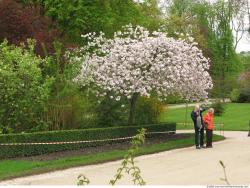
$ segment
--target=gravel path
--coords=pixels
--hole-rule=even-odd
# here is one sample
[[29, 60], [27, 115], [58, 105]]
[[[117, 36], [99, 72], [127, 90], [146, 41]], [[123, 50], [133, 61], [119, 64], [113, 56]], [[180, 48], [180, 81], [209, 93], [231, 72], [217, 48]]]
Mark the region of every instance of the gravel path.
[[[186, 107], [186, 104], [177, 104], [175, 105], [170, 105], [165, 108], [171, 109], [175, 109], [184, 108]], [[194, 107], [194, 106], [203, 104], [205, 103], [191, 103], [187, 105], [189, 106], [187, 107], [192, 107], [190, 106]], [[211, 102], [207, 102], [206, 104], [213, 104]]]
[[[207, 104], [207, 105], [211, 104], [217, 100], [215, 99], [211, 99], [205, 102], [204, 100], [204, 102], [190, 103], [189, 102], [188, 107], [192, 107], [191, 106], [193, 107], [197, 105]], [[186, 106], [186, 104], [176, 104], [172, 105], [168, 105], [167, 107], [168, 109], [172, 109], [185, 108]], [[225, 102], [230, 102], [230, 99], [225, 99]], [[223, 102], [222, 99], [221, 102]]]
[[[214, 148], [197, 150], [193, 147], [168, 151], [155, 154], [138, 157], [136, 158], [137, 164], [140, 168], [142, 172], [142, 176], [148, 185], [206, 185], [225, 184], [220, 178], [224, 177], [222, 168], [219, 164], [219, 160], [221, 160], [225, 163], [228, 175], [228, 178], [231, 184], [243, 184], [250, 185], [250, 177], [249, 173], [250, 167], [250, 137], [247, 137], [248, 132], [240, 132], [226, 131], [224, 135], [228, 138], [224, 141], [214, 143]], [[78, 174], [85, 174], [90, 180], [92, 185], [108, 185], [109, 180], [113, 177], [121, 161], [115, 161], [102, 164], [75, 168], [38, 175], [31, 176], [7, 181], [0, 182], [0, 185], [75, 185]], [[129, 176], [125, 176], [117, 185], [131, 185], [132, 183]], [[180, 131], [183, 132], [191, 132], [189, 131]]]

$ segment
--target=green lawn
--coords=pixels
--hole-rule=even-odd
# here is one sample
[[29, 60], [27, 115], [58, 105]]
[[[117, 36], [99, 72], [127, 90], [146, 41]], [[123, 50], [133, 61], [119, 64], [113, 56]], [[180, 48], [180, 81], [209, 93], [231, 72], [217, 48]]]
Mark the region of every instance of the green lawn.
[[[228, 103], [226, 104], [225, 105], [225, 113], [220, 117], [216, 117], [215, 115], [215, 123], [224, 123], [225, 130], [249, 130], [250, 110], [250, 104], [248, 103]], [[181, 108], [177, 109], [167, 109], [164, 113], [161, 118], [161, 121], [184, 122], [185, 122], [185, 118], [186, 110], [185, 108]], [[193, 126], [191, 125], [186, 126], [186, 127], [183, 125], [179, 125], [178, 124], [177, 129], [193, 129]], [[190, 114], [194, 107], [189, 107], [187, 116], [188, 122], [192, 122], [190, 115]]]
[[[82, 156], [70, 157], [63, 158], [56, 160], [44, 161], [10, 160], [4, 160], [0, 161], [0, 180], [8, 179], [27, 175], [36, 174], [62, 169], [70, 168], [70, 167], [87, 165], [92, 164], [100, 163], [113, 160], [122, 159], [125, 154], [126, 154], [126, 150], [113, 150], [115, 151], [104, 152], [95, 154], [91, 154]], [[138, 155], [150, 154], [173, 149], [186, 147], [194, 145], [194, 134], [186, 134], [189, 136], [183, 139], [168, 141], [164, 143], [141, 147], [139, 151], [138, 150]], [[216, 134], [213, 141], [223, 140], [225, 138]]]

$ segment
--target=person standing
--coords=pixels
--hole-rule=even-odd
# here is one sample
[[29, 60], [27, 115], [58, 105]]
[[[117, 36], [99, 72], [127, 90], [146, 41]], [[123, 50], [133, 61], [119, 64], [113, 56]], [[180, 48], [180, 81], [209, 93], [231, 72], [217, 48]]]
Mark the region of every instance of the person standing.
[[202, 115], [202, 112], [206, 110], [205, 108], [200, 108], [199, 104], [198, 106], [197, 104], [194, 109], [191, 113], [191, 117], [193, 121], [194, 125], [195, 135], [195, 141], [196, 149], [198, 149], [205, 148], [204, 143], [204, 127]]
[[214, 124], [213, 115], [214, 117], [213, 113], [214, 115], [214, 109], [212, 108], [210, 108], [207, 113], [204, 117], [204, 123], [206, 127], [206, 143], [207, 141], [206, 146], [208, 148], [212, 148], [212, 140], [213, 134]]

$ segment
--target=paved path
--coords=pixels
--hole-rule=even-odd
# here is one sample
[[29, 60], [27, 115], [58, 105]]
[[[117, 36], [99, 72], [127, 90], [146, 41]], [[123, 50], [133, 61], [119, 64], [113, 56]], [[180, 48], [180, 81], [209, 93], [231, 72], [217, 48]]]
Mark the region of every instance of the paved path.
[[[189, 102], [188, 107], [194, 106], [193, 107], [197, 105], [207, 104], [207, 105], [211, 104], [217, 100], [215, 99], [211, 99], [209, 100], [205, 102], [206, 101], [202, 102], [194, 103], [190, 103]], [[185, 108], [186, 106], [186, 104], [175, 104], [173, 105], [169, 105], [165, 108], [172, 109]], [[225, 102], [230, 102], [230, 99], [225, 99]], [[221, 102], [223, 102], [222, 100]]]
[[[165, 107], [168, 109], [174, 109], [185, 108], [186, 106], [186, 104], [177, 104], [175, 105], [171, 105]], [[202, 103], [191, 103], [187, 105], [189, 106], [187, 107], [189, 107], [193, 106], [194, 108], [194, 106], [204, 104]], [[208, 104], [212, 104], [210, 103], [205, 103]]]
[[[226, 140], [214, 144], [214, 149], [207, 149], [197, 150], [192, 147], [163, 152], [156, 154], [149, 155], [136, 158], [137, 164], [142, 169], [142, 176], [148, 185], [199, 185], [226, 184], [219, 179], [223, 177], [223, 170], [219, 164], [219, 160], [223, 160], [226, 166], [229, 180], [231, 184], [245, 184], [250, 185], [250, 137], [247, 137], [247, 132], [225, 132]], [[75, 168], [38, 175], [15, 179], [9, 181], [1, 182], [0, 185], [58, 185], [62, 184], [67, 185], [75, 185], [77, 176], [80, 174], [85, 174], [90, 180], [93, 185], [108, 185], [108, 181], [113, 177], [121, 161], [117, 161], [98, 165], [93, 165]], [[127, 185], [132, 184], [129, 177], [125, 176], [118, 184]]]
[[[174, 109], [185, 108], [186, 106], [186, 104], [177, 104], [175, 105], [171, 105], [165, 107], [168, 109]], [[190, 106], [194, 107], [194, 106], [203, 104], [205, 103], [191, 103], [187, 105], [189, 106], [187, 107], [192, 107]], [[213, 104], [209, 102], [208, 102], [205, 104]]]

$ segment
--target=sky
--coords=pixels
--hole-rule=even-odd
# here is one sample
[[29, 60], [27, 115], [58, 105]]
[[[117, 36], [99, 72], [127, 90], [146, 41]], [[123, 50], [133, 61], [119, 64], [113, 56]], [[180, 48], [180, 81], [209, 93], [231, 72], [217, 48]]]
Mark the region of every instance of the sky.
[[237, 47], [236, 52], [238, 52], [238, 53], [242, 51], [250, 51], [250, 36], [247, 40], [247, 35], [246, 33], [239, 43]]

